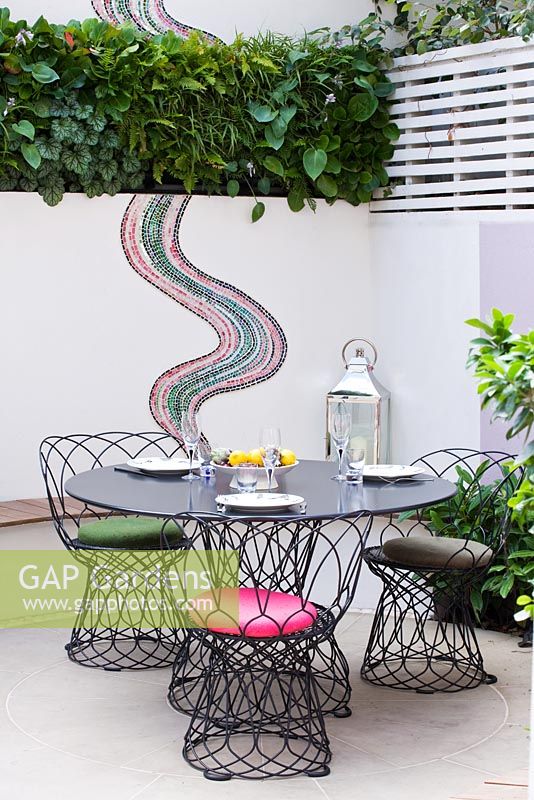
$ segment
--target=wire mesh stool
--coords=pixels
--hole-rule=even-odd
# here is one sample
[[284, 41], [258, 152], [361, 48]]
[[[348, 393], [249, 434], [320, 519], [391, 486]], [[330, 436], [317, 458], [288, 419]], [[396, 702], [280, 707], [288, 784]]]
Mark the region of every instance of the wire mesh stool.
[[349, 607], [355, 592], [362, 561], [362, 553], [371, 525], [371, 515], [364, 512], [351, 519], [322, 520], [309, 518], [289, 521], [228, 518], [204, 520], [199, 527], [199, 538], [204, 549], [236, 550], [239, 555], [239, 619], [225, 620], [204, 618], [204, 627], [195, 628], [177, 658], [169, 690], [170, 705], [191, 717], [182, 752], [186, 761], [210, 780], [255, 779], [301, 775], [320, 777], [329, 774], [332, 754], [325, 724], [325, 712], [346, 706], [351, 695], [346, 662], [333, 636], [336, 624]]
[[[154, 622], [156, 618], [150, 610], [151, 595], [147, 588], [132, 588], [129, 601], [143, 601], [147, 611], [143, 616], [141, 625], [138, 619], [132, 624], [123, 591], [88, 580], [69, 641], [65, 647], [70, 660], [80, 665], [112, 671], [160, 668], [171, 666], [187, 635], [174, 615], [166, 627]], [[171, 457], [182, 450], [180, 443], [168, 434], [160, 432], [144, 433], [113, 432], [97, 434], [79, 434], [62, 437], [56, 436], [45, 439], [40, 446], [40, 462], [54, 526], [63, 544], [89, 573], [96, 553], [108, 561], [110, 570], [120, 568], [121, 550], [130, 552], [130, 548], [89, 546], [80, 541], [78, 534], [82, 521], [110, 520], [117, 512], [97, 510], [86, 505], [76, 514], [69, 512], [65, 502], [64, 484], [69, 478], [80, 472], [120, 463], [132, 458], [156, 456]], [[190, 547], [187, 538], [171, 542], [170, 527], [165, 529], [162, 521], [162, 532], [159, 544], [134, 550], [137, 568], [141, 570], [150, 552]], [[107, 609], [119, 605], [120, 610], [111, 627], [108, 622]]]
[[[416, 511], [406, 532], [391, 520], [382, 533], [382, 546], [365, 549], [363, 557], [371, 572], [381, 580], [383, 585], [361, 671], [362, 678], [377, 685], [426, 693], [458, 691], [497, 682], [496, 676], [487, 674], [477, 640], [470, 597], [471, 588], [488, 570], [495, 556], [503, 546], [510, 527], [511, 513], [508, 504], [522, 470], [510, 469], [511, 455], [495, 452], [486, 453], [465, 449], [436, 451], [414, 462], [437, 476], [450, 479], [462, 477], [460, 494], [440, 506], [445, 522], [437, 537], [430, 528], [428, 512]], [[472, 518], [468, 525], [456, 515], [456, 509], [463, 503], [468, 504]], [[441, 552], [438, 563], [431, 563], [435, 555], [424, 553], [424, 549], [435, 551], [436, 545]], [[404, 539], [384, 540], [391, 532], [400, 534]], [[409, 547], [410, 555], [399, 557]], [[435, 539], [419, 538], [417, 534]]]

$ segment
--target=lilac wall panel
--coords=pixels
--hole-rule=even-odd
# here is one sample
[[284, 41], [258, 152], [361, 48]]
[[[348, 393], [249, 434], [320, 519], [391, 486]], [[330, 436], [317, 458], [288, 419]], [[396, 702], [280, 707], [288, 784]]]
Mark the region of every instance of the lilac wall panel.
[[[514, 331], [523, 332], [534, 326], [534, 215], [532, 222], [502, 222], [480, 223], [480, 308], [481, 318], [485, 318], [495, 306], [506, 313], [515, 313]], [[506, 427], [498, 421], [491, 423], [489, 413], [483, 412], [481, 416], [481, 449], [493, 449], [509, 451], [517, 449], [519, 443], [506, 442], [505, 433]]]

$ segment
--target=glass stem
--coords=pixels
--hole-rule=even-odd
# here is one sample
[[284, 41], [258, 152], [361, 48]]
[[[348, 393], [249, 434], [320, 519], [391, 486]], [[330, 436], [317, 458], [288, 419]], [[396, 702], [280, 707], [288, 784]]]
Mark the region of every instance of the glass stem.
[[272, 488], [272, 483], [273, 471], [274, 471], [272, 467], [267, 467], [268, 483], [268, 491], [271, 492]]
[[188, 448], [189, 458], [189, 476], [191, 477], [193, 474], [192, 467], [195, 449], [194, 447], [190, 447]]
[[338, 477], [341, 478], [342, 474], [342, 463], [344, 452], [344, 448], [338, 448], [338, 456], [339, 460], [338, 469]]

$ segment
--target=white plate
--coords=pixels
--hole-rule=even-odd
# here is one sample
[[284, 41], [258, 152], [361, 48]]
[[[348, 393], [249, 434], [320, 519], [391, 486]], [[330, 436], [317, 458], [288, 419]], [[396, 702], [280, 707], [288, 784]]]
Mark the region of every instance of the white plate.
[[304, 498], [300, 496], [276, 493], [247, 493], [224, 495], [219, 495], [216, 499], [216, 503], [230, 508], [235, 508], [245, 510], [278, 510], [285, 509], [304, 502]]
[[[127, 462], [127, 465], [140, 470], [146, 473], [163, 475], [184, 474], [189, 472], [189, 460], [184, 458], [174, 458], [152, 457], [150, 458], [142, 458], [132, 459]], [[199, 461], [193, 461], [192, 468], [197, 469], [202, 465]]]
[[378, 464], [380, 465], [366, 465], [363, 469], [363, 475], [364, 479], [384, 479], [393, 480], [401, 478], [412, 478], [425, 472], [425, 468], [418, 466], [392, 465]]

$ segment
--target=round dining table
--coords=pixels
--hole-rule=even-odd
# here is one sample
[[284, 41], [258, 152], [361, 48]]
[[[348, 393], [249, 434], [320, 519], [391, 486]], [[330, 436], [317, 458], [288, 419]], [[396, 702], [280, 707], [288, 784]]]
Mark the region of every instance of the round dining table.
[[[328, 520], [354, 517], [365, 511], [375, 516], [429, 507], [451, 498], [456, 494], [456, 484], [429, 474], [422, 474], [413, 479], [404, 479], [395, 483], [376, 480], [365, 480], [360, 484], [330, 480], [337, 470], [332, 462], [304, 460], [286, 474], [277, 476], [278, 492], [304, 497], [303, 506], [268, 514], [254, 514], [260, 518], [267, 516], [283, 519], [302, 519], [307, 517]], [[217, 496], [233, 492], [229, 487], [231, 476], [225, 471], [216, 471], [215, 476], [189, 482], [178, 476], [157, 476], [144, 474], [125, 464], [84, 471], [65, 482], [65, 491], [74, 498], [94, 507], [144, 516], [173, 517], [192, 514], [203, 516], [218, 515]]]
[[[246, 731], [257, 730], [258, 719], [269, 719], [268, 732], [272, 732], [273, 719], [278, 720], [285, 754], [291, 754], [294, 742], [287, 740], [294, 716], [301, 731], [322, 730], [325, 738], [320, 750], [322, 761], [328, 762], [330, 753], [323, 720], [325, 714], [346, 718], [352, 713], [349, 704], [351, 693], [349, 664], [335, 636], [338, 621], [349, 608], [354, 598], [365, 549], [376, 516], [433, 506], [456, 495], [455, 484], [430, 474], [395, 483], [366, 479], [360, 485], [332, 479], [337, 470], [332, 462], [305, 460], [289, 472], [277, 474], [278, 492], [298, 496], [304, 500], [282, 511], [257, 512], [246, 517], [217, 502], [218, 496], [230, 493], [231, 472], [218, 469], [213, 477], [189, 481], [179, 477], [146, 475], [125, 464], [94, 469], [71, 477], [65, 484], [65, 492], [95, 509], [178, 520], [186, 533], [189, 550], [238, 552], [239, 603], [236, 620], [230, 632], [202, 626], [185, 631], [177, 650], [168, 696], [171, 707], [191, 717], [183, 751], [187, 761], [197, 768], [203, 768], [194, 755], [193, 741], [199, 724], [216, 729], [214, 764], [221, 753], [221, 735], [230, 753], [234, 726], [220, 721], [220, 709], [241, 709], [236, 718]], [[309, 607], [315, 611], [314, 635], [285, 631], [298, 611], [305, 615], [309, 627]], [[291, 704], [285, 701], [273, 717], [277, 694], [271, 687], [284, 686], [287, 675], [292, 675]], [[275, 633], [250, 635], [246, 614], [250, 612], [252, 619], [275, 625]], [[263, 737], [251, 737], [250, 753], [258, 751], [262, 764], [276, 765], [277, 761], [261, 752]], [[222, 764], [203, 770], [206, 777], [225, 780], [229, 772]], [[290, 616], [273, 619], [273, 604], [292, 603]], [[248, 681], [264, 688], [253, 693], [241, 688]], [[299, 689], [293, 688], [305, 675], [308, 682]], [[302, 733], [308, 753], [312, 745]], [[240, 646], [241, 637], [246, 639], [247, 649]], [[232, 755], [233, 767], [241, 761]], [[215, 714], [216, 721], [211, 725], [210, 714]]]

